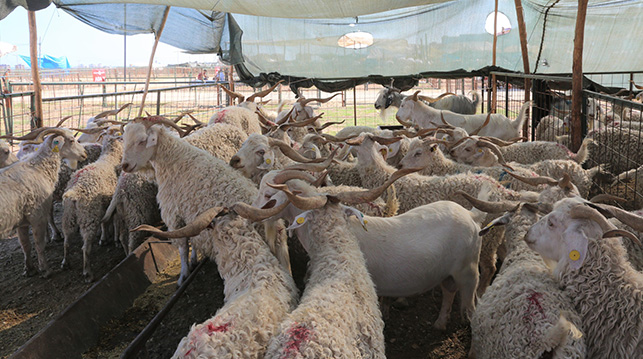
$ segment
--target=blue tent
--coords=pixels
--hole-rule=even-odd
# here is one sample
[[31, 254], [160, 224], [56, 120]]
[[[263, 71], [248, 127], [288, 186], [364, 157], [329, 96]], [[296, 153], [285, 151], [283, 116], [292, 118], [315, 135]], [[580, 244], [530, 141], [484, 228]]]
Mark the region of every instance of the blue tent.
[[[71, 68], [69, 63], [67, 57], [63, 56], [64, 57], [55, 57], [47, 55], [42, 56], [44, 57], [39, 58], [39, 67], [45, 69], [67, 69]], [[27, 64], [27, 65], [31, 67], [31, 60], [29, 56], [19, 55]]]

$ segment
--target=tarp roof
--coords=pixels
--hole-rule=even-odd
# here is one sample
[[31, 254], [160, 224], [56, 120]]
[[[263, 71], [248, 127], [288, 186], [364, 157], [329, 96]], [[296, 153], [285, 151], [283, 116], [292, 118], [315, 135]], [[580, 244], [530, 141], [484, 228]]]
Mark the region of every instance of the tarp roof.
[[[72, 0], [54, 0], [55, 4], [86, 23], [108, 32], [132, 34], [157, 30], [165, 6], [173, 5], [161, 41], [194, 53], [220, 52], [228, 63], [243, 65], [240, 72], [246, 76], [277, 73], [302, 78], [331, 79], [362, 78], [369, 76], [407, 76], [418, 77], [425, 73], [440, 74], [456, 73], [465, 75], [488, 67], [491, 63], [493, 36], [485, 31], [487, 16], [493, 12], [494, 2], [489, 0], [411, 0], [389, 1], [364, 0], [352, 1], [340, 0], [300, 1], [268, 0], [152, 0], [126, 1]], [[624, 72], [643, 70], [643, 44], [638, 35], [643, 32], [643, 0], [590, 0], [586, 21], [583, 68], [585, 72]], [[571, 73], [574, 30], [578, 0], [523, 0], [531, 72], [552, 74]], [[512, 30], [497, 39], [497, 67], [511, 71], [523, 71], [514, 0], [499, 0], [499, 11], [508, 17]], [[373, 45], [362, 49], [347, 49], [339, 46], [338, 41], [342, 36], [355, 31], [367, 32], [373, 35]], [[11, 0], [0, 6], [0, 18], [13, 6], [28, 3], [40, 6], [48, 0]], [[221, 12], [234, 13], [225, 17]]]

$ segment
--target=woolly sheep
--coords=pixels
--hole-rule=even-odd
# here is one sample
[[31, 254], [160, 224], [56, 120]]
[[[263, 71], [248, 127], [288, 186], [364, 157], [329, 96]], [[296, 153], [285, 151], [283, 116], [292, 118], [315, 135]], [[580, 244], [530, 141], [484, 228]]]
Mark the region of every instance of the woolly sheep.
[[192, 145], [208, 152], [212, 155], [219, 158], [227, 163], [232, 158], [241, 147], [244, 141], [248, 138], [248, 134], [239, 127], [234, 125], [225, 123], [216, 123], [200, 129], [193, 133], [185, 137], [185, 140]]
[[535, 137], [536, 141], [543, 141], [556, 142], [556, 136], [569, 135], [571, 128], [569, 118], [561, 119], [553, 115], [549, 115], [540, 119], [536, 127], [535, 133]]
[[[480, 135], [496, 137], [500, 139], [507, 140], [514, 138], [519, 137], [523, 124], [526, 119], [526, 112], [533, 102], [527, 102], [522, 106], [517, 119], [512, 121], [502, 114], [493, 114], [463, 115], [448, 111], [440, 111], [432, 108], [419, 101], [416, 93], [404, 99], [396, 115], [396, 119], [403, 124], [407, 126], [418, 126], [421, 128], [433, 128], [442, 125], [442, 118], [450, 125], [463, 128], [469, 133], [473, 133], [478, 131]], [[489, 122], [486, 126], [482, 126], [488, 118]]]
[[235, 106], [227, 107], [213, 114], [208, 123], [208, 127], [215, 124], [224, 123], [235, 126], [243, 130], [248, 135], [254, 133], [262, 134], [262, 132], [260, 123], [255, 112], [246, 108]]
[[100, 234], [106, 232], [106, 225], [101, 222], [116, 188], [118, 178], [117, 167], [121, 160], [123, 150], [121, 138], [108, 136], [104, 138], [101, 156], [94, 162], [73, 173], [63, 196], [63, 215], [64, 253], [61, 266], [65, 269], [69, 267], [68, 251], [71, 238], [80, 232], [83, 243], [83, 275], [88, 282], [94, 281], [90, 258], [92, 243]]
[[49, 276], [50, 272], [45, 255], [45, 241], [47, 221], [50, 216], [52, 196], [58, 176], [62, 158], [69, 159], [72, 165], [86, 157], [83, 147], [69, 134], [59, 129], [50, 129], [42, 131], [38, 139], [42, 140], [47, 135], [37, 152], [28, 158], [0, 171], [0, 204], [0, 236], [17, 228], [19, 240], [25, 257], [25, 275], [34, 275], [36, 271], [31, 258], [31, 244], [29, 238], [29, 225], [31, 225], [39, 264], [39, 268], [45, 277]]
[[298, 291], [292, 278], [284, 269], [272, 254], [262, 238], [245, 219], [233, 213], [221, 216], [222, 207], [207, 209], [186, 227], [173, 232], [161, 233], [153, 227], [145, 226], [137, 228], [154, 231], [158, 236], [173, 238], [194, 237], [208, 227], [203, 233], [212, 242], [207, 256], [215, 259], [219, 273], [224, 281], [224, 306], [218, 309], [216, 315], [200, 324], [193, 325], [188, 334], [180, 342], [172, 358], [222, 358], [226, 357], [245, 358], [263, 358], [269, 340], [276, 332], [280, 323], [286, 315], [294, 309], [297, 303]]
[[505, 234], [507, 253], [501, 268], [494, 281], [479, 300], [471, 320], [472, 340], [469, 358], [514, 358], [521, 357], [538, 358], [548, 355], [554, 358], [585, 358], [586, 349], [582, 334], [582, 328], [580, 318], [574, 310], [570, 299], [558, 286], [541, 257], [529, 249], [522, 239], [530, 226], [538, 220], [538, 216], [531, 208], [521, 205], [489, 225], [506, 225]]
[[624, 159], [623, 154], [627, 154], [632, 159], [643, 159], [643, 146], [640, 145], [641, 141], [641, 132], [637, 130], [607, 126], [599, 130], [588, 133], [594, 140], [589, 147], [590, 151], [589, 163], [594, 164], [603, 164], [608, 171], [615, 174], [621, 173], [630, 170], [639, 166], [638, 161], [629, 161]]
[[[228, 206], [236, 202], [250, 203], [256, 196], [257, 190], [253, 183], [221, 160], [175, 136], [152, 119], [148, 119], [125, 126], [122, 168], [124, 172], [135, 172], [151, 164], [154, 170], [158, 188], [157, 200], [161, 211], [161, 217], [170, 230], [176, 229], [193, 220], [199, 210], [221, 205]], [[178, 244], [181, 258], [181, 274], [179, 280], [179, 285], [187, 278], [189, 261], [188, 238], [174, 241]], [[193, 247], [205, 253], [210, 253], [211, 242], [205, 234], [192, 238]], [[197, 253], [193, 250], [193, 264]], [[179, 181], [183, 182], [181, 186], [175, 185]]]
[[[448, 110], [456, 113], [465, 114], [475, 114], [480, 100], [479, 94], [474, 90], [472, 93], [473, 100], [470, 99], [463, 95], [456, 95], [449, 93], [444, 94], [435, 99], [421, 95], [422, 100], [427, 102], [429, 106], [439, 110]], [[375, 109], [384, 111], [390, 107], [399, 108], [402, 101], [406, 96], [402, 94], [399, 90], [389, 86], [383, 86], [386, 87], [379, 92], [374, 105]]]
[[6, 141], [2, 140], [0, 140], [0, 168], [3, 168], [8, 166], [18, 161], [18, 159], [15, 154], [13, 154], [9, 145]]
[[[359, 220], [348, 220], [348, 229], [356, 237], [379, 296], [400, 297], [422, 293], [440, 284], [443, 295], [443, 302], [439, 317], [434, 324], [435, 329], [445, 330], [455, 292], [460, 289], [461, 297], [461, 313], [468, 317], [475, 307], [474, 298], [478, 280], [478, 263], [481, 243], [478, 235], [480, 216], [474, 219], [474, 215], [460, 206], [450, 201], [440, 201], [418, 207], [398, 216], [385, 218], [363, 215], [364, 228]], [[314, 196], [318, 190], [298, 179], [288, 179], [285, 174], [274, 176], [269, 182], [277, 184], [286, 183], [289, 189], [301, 192], [303, 196]], [[274, 199], [277, 206], [287, 202], [287, 196], [282, 192], [273, 190], [268, 186], [262, 186], [253, 206], [262, 207]], [[304, 212], [293, 206], [289, 206], [277, 216], [286, 218], [292, 224]], [[311, 233], [299, 227], [296, 234], [303, 244], [312, 242]], [[318, 189], [331, 196], [339, 192], [329, 193], [328, 186]]]
[[[624, 248], [620, 238], [602, 238], [625, 234], [621, 232], [612, 232], [616, 228], [596, 210], [587, 206], [585, 201], [578, 197], [561, 200], [555, 204], [554, 210], [539, 220], [527, 233], [524, 239], [529, 247], [539, 253], [543, 258], [554, 266], [553, 275], [572, 300], [576, 309], [581, 315], [586, 339], [588, 357], [610, 357], [627, 358], [639, 356], [643, 349], [643, 308], [640, 304], [643, 300], [643, 273], [635, 271], [627, 261]], [[643, 228], [643, 218], [638, 217], [638, 228]]]

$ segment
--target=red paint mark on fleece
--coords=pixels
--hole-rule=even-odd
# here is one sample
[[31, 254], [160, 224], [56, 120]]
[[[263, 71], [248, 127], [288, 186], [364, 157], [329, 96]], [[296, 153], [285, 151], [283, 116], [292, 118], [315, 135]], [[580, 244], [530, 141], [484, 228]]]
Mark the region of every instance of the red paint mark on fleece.
[[544, 310], [540, 302], [543, 296], [543, 293], [533, 292], [526, 298], [529, 304], [527, 312], [522, 319], [529, 320], [534, 317], [537, 313], [541, 313], [543, 320], [545, 317]]
[[77, 171], [74, 175], [72, 184], [76, 184], [80, 175], [90, 169], [92, 169], [95, 167], [93, 166], [85, 166], [85, 167]]
[[557, 146], [563, 149], [567, 152], [568, 156], [573, 157], [576, 155], [572, 152], [565, 146], [559, 143], [556, 143]]
[[211, 335], [216, 332], [227, 332], [229, 328], [231, 325], [231, 323], [227, 323], [217, 326], [216, 327], [213, 323], [209, 323], [207, 326], [208, 334]]
[[215, 119], [214, 123], [219, 123], [223, 122], [225, 116], [226, 110], [222, 110], [217, 114], [217, 118]]
[[190, 353], [195, 349], [193, 348], [191, 348], [191, 349], [187, 351], [184, 355], [184, 357], [188, 357]]
[[312, 335], [312, 331], [308, 329], [302, 324], [297, 324], [289, 329], [287, 332], [289, 339], [285, 344], [284, 355], [281, 357], [284, 359], [289, 358], [295, 355], [300, 352], [301, 347], [305, 342], [309, 340]]

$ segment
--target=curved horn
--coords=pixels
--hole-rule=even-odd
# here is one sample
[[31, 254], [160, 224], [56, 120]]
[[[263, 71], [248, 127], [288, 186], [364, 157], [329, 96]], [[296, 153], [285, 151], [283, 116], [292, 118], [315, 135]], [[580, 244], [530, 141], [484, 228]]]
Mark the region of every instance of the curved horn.
[[417, 90], [414, 94], [410, 96], [410, 98], [412, 101], [416, 101], [417, 103], [418, 99], [418, 96], [421, 91], [422, 90]]
[[312, 124], [320, 118], [325, 113], [322, 113], [316, 116], [302, 121], [296, 122], [287, 122], [280, 126], [283, 128], [294, 127], [304, 127]]
[[400, 178], [408, 174], [422, 170], [422, 168], [418, 167], [416, 168], [411, 168], [401, 169], [393, 173], [385, 183], [378, 187], [364, 191], [355, 191], [338, 193], [338, 194], [334, 196], [344, 203], [353, 204], [371, 202], [381, 196], [391, 184]]
[[248, 102], [254, 102], [254, 99], [258, 97], [262, 98], [266, 96], [272, 92], [275, 88], [281, 84], [284, 80], [280, 80], [272, 86], [265, 90], [258, 92], [255, 93], [249, 96], [246, 100]]
[[467, 136], [460, 139], [454, 143], [448, 148], [451, 149], [452, 149], [456, 147], [460, 144], [467, 140], [472, 138], [469, 136]]
[[443, 111], [440, 111], [440, 113], [441, 121], [446, 128], [451, 129], [455, 129], [455, 126], [452, 125], [446, 122], [446, 120], [444, 118]]
[[193, 237], [197, 235], [207, 228], [210, 224], [224, 208], [222, 207], [213, 207], [206, 210], [195, 218], [194, 220], [187, 225], [179, 229], [172, 231], [163, 231], [149, 225], [141, 225], [129, 231], [131, 232], [140, 231], [146, 231], [154, 233], [156, 236], [164, 238], [178, 238]]
[[608, 205], [598, 205], [602, 209], [607, 210], [608, 214], [616, 218], [623, 223], [629, 226], [635, 230], [643, 233], [643, 217], [626, 211], [620, 208], [614, 206]]
[[344, 120], [340, 122], [329, 122], [324, 124], [318, 128], [315, 128], [316, 131], [320, 132], [329, 127], [333, 125], [340, 125], [344, 123], [346, 121]]
[[424, 139], [423, 142], [424, 143], [428, 145], [429, 144], [431, 144], [436, 143], [441, 144], [447, 147], [449, 146], [449, 143], [447, 141], [443, 140], [428, 138], [430, 139]]
[[114, 116], [116, 115], [129, 106], [133, 104], [132, 103], [128, 103], [123, 105], [118, 109], [114, 110], [110, 110], [102, 112], [95, 116], [93, 117], [96, 119], [98, 119], [110, 116]]
[[286, 114], [283, 118], [277, 121], [276, 124], [279, 125], [286, 123], [290, 118], [291, 117], [294, 110], [294, 105]]
[[557, 184], [560, 188], [565, 189], [571, 190], [573, 187], [571, 180], [571, 177], [567, 172], [563, 173], [563, 177], [559, 180]]
[[305, 106], [309, 103], [313, 101], [316, 101], [320, 103], [321, 104], [323, 104], [329, 101], [333, 98], [338, 95], [340, 95], [340, 93], [337, 93], [325, 99], [319, 98], [308, 98], [310, 99], [301, 98], [297, 101], [303, 106]]
[[15, 137], [10, 135], [6, 135], [0, 136], [0, 139], [8, 139], [20, 141], [25, 141], [32, 140], [36, 139], [39, 134], [45, 130], [49, 128], [47, 127], [40, 127], [42, 128], [37, 128], [26, 134], [20, 137]]
[[265, 126], [270, 128], [271, 129], [277, 125], [273, 122], [267, 119], [261, 112], [261, 111], [258, 110], [254, 112], [257, 114], [258, 118], [259, 121]]
[[291, 203], [296, 207], [303, 210], [310, 210], [320, 208], [324, 206], [328, 200], [327, 196], [323, 195], [318, 195], [310, 197], [302, 197], [294, 194], [289, 190], [287, 185], [283, 184], [278, 185], [270, 183], [267, 183], [267, 185], [273, 188], [283, 191], [286, 195]]
[[415, 132], [408, 131], [407, 129], [403, 129], [401, 130], [394, 130], [393, 132], [393, 136], [405, 136], [408, 138], [412, 138], [420, 136], [420, 133], [422, 130]]
[[179, 133], [180, 137], [184, 137], [186, 133], [183, 129], [172, 121], [162, 116], [149, 116], [147, 117], [140, 117], [133, 120], [134, 121], [142, 124], [148, 128], [155, 124], [161, 124], [165, 125], [174, 129]]
[[478, 135], [478, 133], [490, 122], [491, 114], [491, 113], [492, 112], [488, 113], [486, 118], [484, 122], [480, 127], [473, 131], [470, 135]]
[[[326, 170], [330, 165], [333, 161], [333, 158], [337, 152], [337, 148], [331, 152], [328, 158], [325, 159], [324, 162], [318, 163], [312, 163], [312, 161], [308, 159], [309, 163], [301, 163], [288, 166], [283, 169], [286, 170], [298, 170], [316, 172], [320, 172]], [[319, 160], [314, 160], [317, 161]]]
[[83, 129], [77, 128], [70, 128], [70, 130], [88, 134], [96, 134], [101, 132], [110, 127], [106, 126], [102, 126], [104, 127], [88, 128]]
[[327, 134], [321, 134], [322, 137], [328, 141], [333, 142], [345, 142], [345, 141], [353, 139], [359, 136], [359, 134], [355, 134], [351, 135], [341, 138], [337, 137]]
[[396, 116], [396, 120], [401, 124], [406, 127], [412, 127], [416, 126], [411, 122], [408, 122], [399, 118], [400, 117]]
[[239, 93], [234, 92], [228, 89], [224, 86], [220, 84], [216, 84], [227, 94], [234, 99], [234, 98], [238, 98], [240, 103], [245, 101], [245, 96]]
[[378, 136], [374, 135], [369, 135], [372, 140], [377, 142], [383, 145], [389, 145], [393, 143], [397, 142], [403, 139], [402, 137], [390, 137], [392, 138]]
[[202, 122], [194, 117], [189, 111], [187, 114], [190, 118], [191, 118], [194, 123], [195, 121], [195, 124], [200, 125], [207, 125], [203, 122]]
[[278, 214], [284, 210], [290, 203], [289, 201], [285, 201], [285, 202], [278, 206], [270, 208], [257, 208], [242, 202], [238, 202], [232, 205], [230, 209], [239, 215], [253, 222], [261, 221], [274, 216]]
[[589, 219], [597, 223], [601, 228], [602, 232], [608, 232], [617, 228], [612, 224], [599, 212], [595, 209], [587, 206], [584, 204], [580, 204], [575, 206], [569, 211], [571, 218], [578, 219]]
[[550, 177], [544, 176], [531, 177], [527, 177], [516, 174], [512, 172], [506, 172], [511, 176], [520, 181], [533, 186], [537, 186], [545, 184], [551, 186], [558, 185], [560, 182]]
[[498, 162], [504, 166], [508, 166], [501, 152], [497, 146], [491, 143], [484, 140], [479, 140], [477, 144], [480, 147], [486, 147], [490, 149], [498, 158]]
[[611, 230], [604, 232], [602, 238], [621, 237], [626, 237], [628, 238], [638, 245], [638, 246], [643, 247], [643, 245], [636, 235], [626, 230], [616, 229], [612, 230]]
[[[495, 145], [503, 147], [513, 144], [515, 142], [509, 141], [504, 141], [495, 137], [487, 136], [480, 136], [480, 138], [492, 143], [496, 144]], [[522, 139], [523, 137], [519, 138]]]
[[511, 211], [515, 210], [519, 206], [520, 202], [514, 201], [506, 201], [494, 202], [482, 200], [472, 196], [466, 192], [460, 191], [456, 191], [456, 194], [460, 194], [476, 208], [482, 211], [489, 213], [495, 213]]
[[606, 203], [610, 201], [622, 202], [626, 202], [627, 200], [623, 198], [616, 196], [608, 194], [600, 194], [593, 197], [589, 200], [592, 203]]
[[453, 95], [455, 96], [456, 94], [449, 92], [447, 92], [440, 95], [436, 98], [432, 98], [428, 96], [425, 96], [419, 95], [418, 98], [424, 101], [431, 103], [437, 102], [438, 101], [444, 97], [448, 96]]
[[128, 122], [113, 120], [99, 120], [94, 122], [96, 125], [100, 127], [107, 123], [111, 124], [120, 125], [126, 125], [127, 123]]
[[54, 127], [62, 127], [60, 126], [69, 119], [73, 117], [73, 115], [69, 115], [71, 116], [67, 116], [61, 119]]
[[285, 155], [291, 159], [297, 162], [306, 163], [316, 163], [321, 162], [325, 159], [310, 159], [305, 157], [295, 150], [289, 145], [285, 142], [274, 138], [267, 137], [269, 146], [277, 146], [281, 151]]
[[38, 144], [43, 142], [44, 141], [44, 137], [50, 134], [54, 134], [64, 136], [68, 134], [65, 130], [58, 128], [47, 128], [42, 131], [38, 133], [37, 137], [33, 140], [24, 142], [27, 144]]
[[298, 179], [303, 180], [309, 183], [315, 182], [317, 179], [309, 173], [303, 171], [297, 170], [282, 170], [273, 178], [272, 182], [275, 184], [284, 184], [288, 181], [292, 179]]
[[629, 81], [633, 84], [633, 86], [636, 88], [640, 90], [643, 90], [643, 86], [638, 85], [632, 80]]

